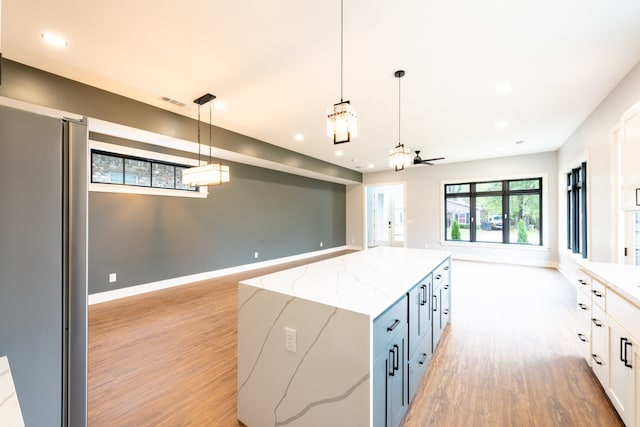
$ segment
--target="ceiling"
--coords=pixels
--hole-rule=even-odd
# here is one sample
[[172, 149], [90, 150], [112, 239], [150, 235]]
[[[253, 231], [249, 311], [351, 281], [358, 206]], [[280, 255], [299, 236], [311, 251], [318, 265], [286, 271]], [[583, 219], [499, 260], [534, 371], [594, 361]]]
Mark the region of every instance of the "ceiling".
[[[59, 0], [51, 3], [38, 0], [2, 0], [1, 49], [7, 58], [194, 118], [198, 116], [194, 99], [209, 91], [226, 107], [214, 110], [213, 124], [295, 151], [362, 172], [388, 169], [388, 151], [400, 141], [413, 150], [420, 149], [422, 158], [447, 157], [442, 163], [556, 150], [640, 59], [640, 0], [487, 0], [483, 1], [461, 0], [344, 0], [343, 96], [357, 109], [359, 136], [350, 143], [335, 146], [326, 135], [326, 107], [340, 101], [340, 1], [266, 0], [195, 0], [180, 2], [173, 0]], [[55, 48], [42, 41], [43, 32], [54, 32], [67, 39], [67, 47]], [[400, 92], [394, 71], [404, 69]], [[185, 103], [182, 107], [160, 100], [163, 96]], [[301, 142], [293, 138], [298, 132], [304, 136]]]

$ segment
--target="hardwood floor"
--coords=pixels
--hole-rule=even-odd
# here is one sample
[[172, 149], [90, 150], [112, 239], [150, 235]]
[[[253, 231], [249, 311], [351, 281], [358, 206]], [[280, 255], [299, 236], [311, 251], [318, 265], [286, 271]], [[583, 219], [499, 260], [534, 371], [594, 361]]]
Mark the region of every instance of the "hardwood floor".
[[[578, 357], [575, 335], [575, 290], [556, 270], [454, 261], [452, 269], [452, 324], [446, 330], [403, 426], [622, 426], [621, 422], [585, 362]], [[89, 426], [241, 426], [236, 419], [236, 375], [237, 281], [308, 262], [307, 260], [282, 266], [228, 276], [89, 307]]]
[[576, 290], [558, 271], [552, 269], [454, 261], [452, 268], [452, 322], [437, 349], [405, 420], [405, 427], [454, 426], [623, 426], [603, 390], [583, 359], [577, 354], [577, 339], [575, 334]]

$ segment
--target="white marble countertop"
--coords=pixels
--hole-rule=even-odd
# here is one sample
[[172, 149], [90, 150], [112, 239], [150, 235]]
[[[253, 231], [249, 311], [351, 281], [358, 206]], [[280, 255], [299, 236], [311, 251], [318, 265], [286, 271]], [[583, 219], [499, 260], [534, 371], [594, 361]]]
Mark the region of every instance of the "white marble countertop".
[[450, 252], [422, 249], [377, 247], [305, 265], [240, 282], [242, 284], [264, 289], [368, 315], [373, 319], [383, 312], [449, 256]]
[[640, 267], [628, 265], [607, 263], [591, 262], [581, 262], [580, 265], [600, 281], [612, 288], [622, 296], [639, 307], [640, 307]]

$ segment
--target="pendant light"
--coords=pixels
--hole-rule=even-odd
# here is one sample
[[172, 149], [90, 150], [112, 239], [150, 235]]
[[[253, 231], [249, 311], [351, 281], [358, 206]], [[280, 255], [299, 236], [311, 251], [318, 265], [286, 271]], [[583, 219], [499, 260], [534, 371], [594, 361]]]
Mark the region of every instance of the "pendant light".
[[[182, 182], [193, 187], [216, 185], [230, 181], [229, 167], [220, 163], [213, 163], [211, 154], [212, 146], [212, 114], [211, 103], [216, 97], [209, 92], [193, 101], [198, 105], [198, 123], [197, 132], [198, 154], [198, 166], [187, 169], [182, 172]], [[209, 163], [201, 166], [201, 147], [200, 138], [201, 134], [200, 130], [201, 118], [200, 114], [201, 106], [209, 102]]]
[[410, 149], [402, 144], [400, 136], [401, 132], [400, 95], [400, 80], [405, 74], [405, 70], [399, 70], [394, 73], [394, 75], [398, 80], [398, 145], [393, 148], [389, 153], [389, 166], [395, 168], [395, 171], [400, 171], [411, 164], [411, 160]]
[[340, 89], [341, 95], [340, 102], [328, 107], [327, 112], [327, 137], [333, 137], [334, 144], [338, 144], [350, 142], [352, 138], [356, 138], [358, 133], [357, 124], [357, 117], [355, 109], [351, 106], [350, 101], [343, 101], [343, 44], [343, 0], [341, 0], [341, 18], [340, 25], [341, 29], [340, 36], [340, 49], [341, 53], [340, 60]]

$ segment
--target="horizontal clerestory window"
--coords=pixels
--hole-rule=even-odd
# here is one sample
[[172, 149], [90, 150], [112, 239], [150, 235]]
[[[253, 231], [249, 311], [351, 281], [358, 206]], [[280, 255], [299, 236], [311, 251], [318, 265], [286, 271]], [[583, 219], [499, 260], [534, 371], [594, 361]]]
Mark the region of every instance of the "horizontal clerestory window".
[[128, 155], [91, 149], [91, 183], [104, 184], [112, 184], [163, 189], [197, 192], [198, 189], [182, 182], [182, 172], [190, 166]]

